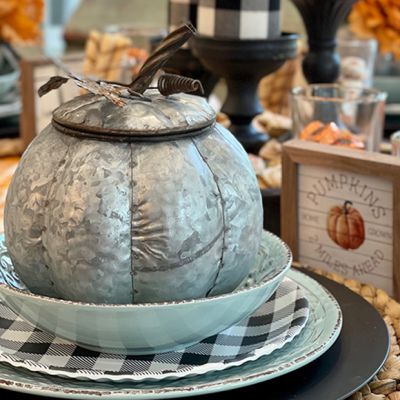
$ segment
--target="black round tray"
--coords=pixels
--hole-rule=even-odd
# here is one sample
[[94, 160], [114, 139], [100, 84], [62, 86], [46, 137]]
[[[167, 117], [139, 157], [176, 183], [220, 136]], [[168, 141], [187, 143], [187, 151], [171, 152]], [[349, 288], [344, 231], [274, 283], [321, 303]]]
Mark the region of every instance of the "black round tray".
[[309, 272], [305, 272], [330, 291], [339, 303], [343, 313], [343, 326], [339, 338], [331, 348], [321, 357], [303, 368], [278, 378], [255, 385], [235, 390], [234, 394], [230, 391], [207, 396], [207, 399], [226, 399], [237, 398], [285, 400], [339, 400], [347, 398], [370, 380], [382, 366], [388, 355], [390, 341], [385, 323], [380, 315], [367, 301], [344, 286], [326, 278]]

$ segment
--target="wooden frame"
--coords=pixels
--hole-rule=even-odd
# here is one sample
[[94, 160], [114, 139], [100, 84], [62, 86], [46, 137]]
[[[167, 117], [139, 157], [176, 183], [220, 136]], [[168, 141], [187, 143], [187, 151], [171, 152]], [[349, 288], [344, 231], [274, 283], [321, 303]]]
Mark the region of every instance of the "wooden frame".
[[[36, 56], [22, 58], [20, 63], [21, 75], [21, 83], [22, 113], [20, 119], [20, 136], [25, 149], [33, 139], [51, 118], [51, 111], [64, 102], [79, 94], [79, 90], [74, 84], [69, 82], [60, 89], [40, 99], [37, 93], [37, 88], [53, 75], [63, 75], [50, 59], [44, 56]], [[83, 53], [76, 53], [64, 57], [61, 61], [74, 72], [81, 73], [83, 61]], [[45, 115], [41, 109], [41, 106], [48, 104], [43, 110], [48, 110]]]
[[[341, 274], [350, 279], [354, 279], [383, 288], [399, 300], [400, 296], [400, 212], [400, 159], [392, 156], [312, 143], [295, 139], [286, 143], [283, 147], [283, 176], [281, 200], [281, 226], [282, 238], [292, 250], [295, 260], [333, 272]], [[354, 228], [354, 222], [358, 217], [351, 219], [347, 213], [343, 212], [347, 219], [339, 221], [339, 215], [332, 211], [333, 202], [341, 204], [349, 196], [351, 201], [355, 198], [353, 209], [361, 211], [362, 228]], [[363, 242], [354, 244], [354, 232], [358, 230]], [[344, 236], [348, 242], [341, 241]]]

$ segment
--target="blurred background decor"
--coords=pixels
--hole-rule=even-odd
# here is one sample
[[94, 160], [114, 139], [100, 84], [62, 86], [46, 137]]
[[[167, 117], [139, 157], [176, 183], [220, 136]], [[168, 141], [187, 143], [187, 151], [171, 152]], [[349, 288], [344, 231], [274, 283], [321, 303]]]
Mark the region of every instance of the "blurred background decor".
[[[167, 12], [168, 0], [112, 0], [112, 7], [109, 0], [71, 0], [76, 2], [76, 9], [71, 17], [66, 21], [63, 27], [64, 35], [63, 33], [67, 48], [76, 48], [80, 49], [84, 46], [91, 30], [106, 31], [116, 31], [123, 32], [131, 38], [137, 47], [144, 48], [148, 51], [151, 49], [152, 40], [158, 40], [167, 34]], [[58, 8], [57, 4], [59, 0], [46, 0], [54, 3], [54, 8]], [[60, 0], [68, 4], [70, 0]]]
[[302, 17], [308, 36], [308, 51], [303, 60], [303, 72], [306, 78], [309, 83], [334, 83], [339, 76], [340, 70], [339, 59], [335, 51], [336, 47], [336, 34], [339, 27], [346, 17], [356, 0], [292, 0], [295, 5], [298, 9]]
[[378, 89], [387, 92], [388, 96], [386, 111], [386, 135], [387, 139], [393, 131], [400, 129], [400, 22], [400, 4], [398, 0], [359, 0], [353, 8], [349, 16], [349, 28], [355, 37], [361, 39], [371, 39], [377, 41], [379, 54], [375, 66], [375, 75], [373, 79], [373, 85]]
[[[81, 93], [73, 83], [69, 82], [63, 86], [60, 90], [51, 92], [47, 97], [40, 98], [38, 94], [38, 88], [48, 80], [49, 76], [59, 75], [63, 72], [47, 57], [39, 55], [31, 56], [27, 55], [20, 61], [21, 77], [20, 81], [21, 93], [21, 97], [23, 112], [20, 116], [20, 127], [19, 132], [24, 150], [37, 134], [43, 130], [50, 122], [54, 108], [71, 99]], [[69, 69], [77, 73], [82, 74], [82, 66], [83, 53], [72, 53], [63, 57], [61, 60]]]
[[83, 69], [83, 74], [86, 76], [94, 76], [97, 78], [112, 81], [117, 81], [121, 78], [122, 72], [122, 60], [127, 54], [128, 50], [132, 45], [130, 38], [120, 33], [116, 33], [100, 32], [96, 30], [91, 30], [86, 42]]
[[43, 0], [2, 0], [0, 3], [0, 36], [3, 41], [14, 44], [30, 42], [40, 42], [42, 35], [40, 25], [42, 21], [44, 13], [44, 4]]
[[359, 0], [354, 6], [349, 16], [349, 23], [351, 31], [358, 37], [365, 39], [375, 38], [379, 44], [379, 50], [381, 54], [389, 53], [393, 55], [394, 59], [400, 60], [400, 5], [398, 0]]
[[[295, 57], [297, 58], [286, 61], [276, 72], [262, 78], [259, 84], [259, 93], [258, 93], [263, 109], [278, 115], [290, 115], [289, 98], [288, 94], [294, 85], [296, 80], [299, 80], [297, 75], [300, 70], [301, 63], [300, 62], [300, 57]], [[273, 131], [266, 129], [270, 136], [277, 136]]]
[[340, 56], [340, 75], [338, 81], [342, 84], [347, 86], [364, 87], [372, 87], [373, 83], [373, 75], [377, 52], [377, 42], [374, 38], [366, 39], [360, 39], [352, 37], [338, 37], [338, 52]]
[[297, 35], [281, 33], [280, 26], [280, 1], [276, 0], [268, 2], [242, 2], [238, 0], [220, 3], [207, 0], [200, 0], [198, 10], [197, 23], [199, 35], [192, 40], [191, 45], [193, 52], [200, 60], [205, 68], [226, 80], [228, 92], [221, 109], [229, 118], [231, 123], [230, 129], [247, 151], [257, 152], [268, 139], [264, 132], [259, 132], [252, 124], [254, 117], [262, 112], [257, 93], [257, 88], [261, 78], [276, 71], [289, 59], [295, 58], [297, 54]]
[[35, 44], [40, 43], [42, 37], [41, 26], [44, 10], [44, 4], [43, 0], [2, 0], [0, 3], [0, 155], [4, 155], [21, 151], [21, 143], [18, 139], [19, 132], [18, 125], [18, 118], [21, 111], [21, 104], [19, 94], [18, 81], [20, 74], [18, 63], [18, 57], [11, 46], [24, 43]]

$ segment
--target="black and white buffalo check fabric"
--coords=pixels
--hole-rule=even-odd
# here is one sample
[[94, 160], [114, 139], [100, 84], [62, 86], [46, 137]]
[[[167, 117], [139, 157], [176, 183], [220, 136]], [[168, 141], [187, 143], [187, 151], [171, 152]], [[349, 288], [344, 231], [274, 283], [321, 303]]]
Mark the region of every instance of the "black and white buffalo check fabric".
[[264, 39], [280, 36], [280, 0], [199, 0], [197, 15], [197, 28], [199, 33], [205, 36], [217, 38], [246, 39]]
[[16, 315], [6, 306], [0, 303], [0, 361], [19, 367], [52, 375], [80, 379], [121, 381], [125, 380], [138, 381], [150, 379], [176, 378], [204, 373], [242, 364], [268, 354], [289, 342], [299, 333], [306, 323], [309, 313], [308, 302], [303, 293], [296, 283], [286, 278], [281, 284], [271, 299], [265, 303], [249, 317], [217, 335], [208, 338], [197, 344], [180, 351], [146, 356], [129, 356], [94, 352], [79, 347], [74, 344], [55, 337], [36, 328]]

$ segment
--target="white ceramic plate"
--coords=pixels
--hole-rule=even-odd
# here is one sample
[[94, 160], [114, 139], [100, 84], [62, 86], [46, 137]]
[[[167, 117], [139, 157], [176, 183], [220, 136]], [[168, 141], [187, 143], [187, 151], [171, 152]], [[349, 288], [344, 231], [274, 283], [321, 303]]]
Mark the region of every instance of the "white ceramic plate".
[[288, 275], [293, 280], [302, 288], [309, 302], [310, 310], [309, 320], [305, 327], [298, 337], [285, 347], [271, 354], [240, 366], [203, 375], [168, 381], [116, 384], [70, 380], [48, 376], [0, 364], [0, 387], [14, 391], [57, 398], [82, 399], [122, 400], [161, 399], [192, 396], [212, 393], [229, 390], [254, 384], [275, 378], [300, 368], [318, 358], [330, 348], [339, 335], [342, 323], [342, 315], [338, 304], [328, 291], [314, 280], [297, 271], [291, 270]]

